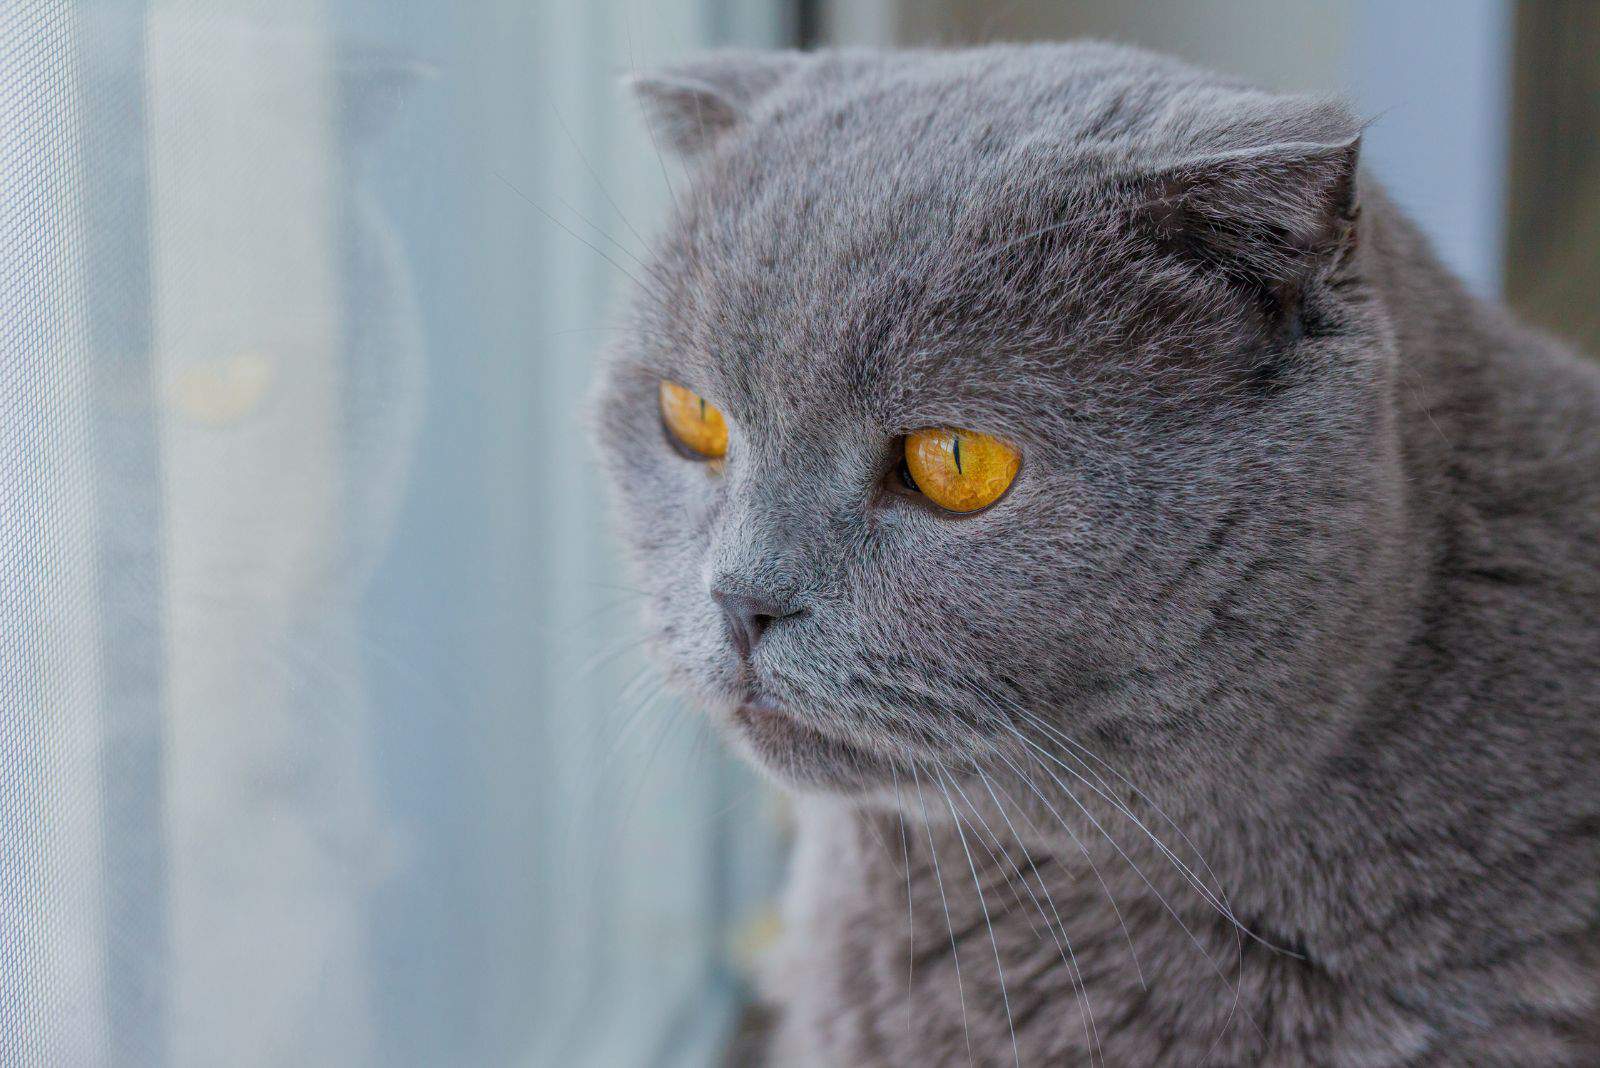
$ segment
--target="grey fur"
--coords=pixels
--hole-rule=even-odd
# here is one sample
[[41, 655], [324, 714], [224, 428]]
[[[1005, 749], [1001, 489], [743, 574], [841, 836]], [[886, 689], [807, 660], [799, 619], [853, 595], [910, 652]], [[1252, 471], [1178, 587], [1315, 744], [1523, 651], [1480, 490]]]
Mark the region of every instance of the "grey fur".
[[[638, 84], [668, 142], [689, 155], [695, 178], [652, 258], [628, 339], [609, 356], [595, 419], [660, 664], [758, 764], [796, 792], [801, 829], [770, 994], [782, 1012], [773, 1063], [818, 1065], [1081, 1064], [1136, 1065], [1592, 1065], [1600, 889], [1600, 373], [1462, 290], [1365, 174], [1355, 183], [1358, 126], [1338, 103], [1262, 92], [1167, 59], [1115, 46], [1075, 44], [952, 51], [713, 56]], [[1010, 493], [988, 511], [956, 519], [885, 488], [900, 433], [925, 425], [972, 426], [1021, 445], [1024, 467]], [[682, 458], [663, 438], [654, 396], [661, 377], [698, 391], [727, 414], [732, 438], [724, 470]], [[711, 597], [712, 590], [774, 597], [785, 610], [742, 665]], [[735, 713], [753, 694], [784, 709], [787, 719]]]

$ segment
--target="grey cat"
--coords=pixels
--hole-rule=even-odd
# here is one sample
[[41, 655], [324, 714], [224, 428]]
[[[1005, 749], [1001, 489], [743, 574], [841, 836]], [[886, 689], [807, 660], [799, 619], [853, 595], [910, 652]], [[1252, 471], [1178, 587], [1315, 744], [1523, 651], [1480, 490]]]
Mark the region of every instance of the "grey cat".
[[[1595, 1065], [1600, 979], [1600, 372], [1465, 292], [1357, 164], [1360, 125], [1336, 102], [1266, 92], [1135, 49], [1073, 44], [956, 51], [722, 54], [635, 81], [658, 141], [685, 158], [694, 178], [648, 265], [626, 340], [609, 355], [596, 405], [596, 427], [663, 671], [797, 799], [798, 840], [769, 991], [779, 1017], [767, 1060], [780, 1065]], [[909, 465], [908, 441], [927, 427], [993, 437], [1021, 456], [1009, 487], [983, 509], [942, 509]], [[726, 424], [726, 444], [702, 446], [663, 425], [662, 380], [686, 388]]]

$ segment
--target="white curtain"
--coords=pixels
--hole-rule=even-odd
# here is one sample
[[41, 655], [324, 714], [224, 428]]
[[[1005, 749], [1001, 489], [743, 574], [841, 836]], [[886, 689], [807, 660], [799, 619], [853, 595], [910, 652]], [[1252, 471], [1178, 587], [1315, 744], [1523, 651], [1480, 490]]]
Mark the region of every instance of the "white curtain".
[[668, 204], [671, 163], [659, 161], [616, 84], [627, 70], [712, 44], [782, 44], [785, 4], [703, 0], [441, 4], [345, 0], [14, 0], [0, 15], [0, 870], [0, 1064], [706, 1064], [728, 1033], [742, 990], [726, 946], [766, 893], [773, 858], [759, 791], [724, 759], [693, 716], [659, 695], [634, 645], [631, 598], [607, 542], [579, 408], [623, 273]]

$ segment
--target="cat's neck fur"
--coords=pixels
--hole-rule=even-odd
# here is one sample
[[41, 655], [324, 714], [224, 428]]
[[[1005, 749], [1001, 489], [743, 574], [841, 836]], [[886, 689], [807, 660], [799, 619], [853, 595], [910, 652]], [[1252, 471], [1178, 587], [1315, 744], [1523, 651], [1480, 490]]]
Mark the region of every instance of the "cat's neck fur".
[[[1250, 781], [1150, 785], [1148, 798], [1109, 788], [1207, 885], [1221, 888], [1244, 936], [1138, 827], [1082, 790], [1116, 847], [1073, 813], [1079, 840], [1002, 814], [969, 791], [952, 802], [932, 777], [900, 784], [901, 811], [833, 799], [802, 799], [786, 943], [770, 974], [786, 1014], [776, 1053], [780, 1064], [966, 1064], [969, 1038], [978, 1064], [1012, 1062], [1012, 1028], [1022, 1064], [1087, 1063], [1091, 1046], [1110, 1064], [1187, 1064], [1215, 1038], [1211, 1064], [1579, 1065], [1583, 1029], [1597, 1017], [1594, 925], [1600, 916], [1595, 692], [1600, 692], [1600, 650], [1557, 636], [1599, 632], [1600, 378], [1591, 367], [1464, 293], [1405, 224], [1379, 202], [1367, 206], [1363, 253], [1398, 332], [1400, 367], [1393, 394], [1406, 480], [1405, 558], [1393, 588], [1391, 657], [1374, 661], [1366, 695], [1341, 740], [1299, 768], [1260, 768], [1278, 779], [1271, 806], [1256, 802]], [[1139, 785], [1158, 783], [1160, 771], [1104, 756]]]

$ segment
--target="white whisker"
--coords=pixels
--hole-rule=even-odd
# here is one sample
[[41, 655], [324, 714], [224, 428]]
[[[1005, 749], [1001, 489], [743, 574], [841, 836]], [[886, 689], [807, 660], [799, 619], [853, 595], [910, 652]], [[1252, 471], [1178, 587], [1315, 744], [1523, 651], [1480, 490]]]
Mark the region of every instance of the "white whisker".
[[[1070, 824], [1028, 775], [1004, 754], [997, 752], [1000, 757], [1045, 806], [1050, 813], [1067, 833], [1088, 863], [1093, 874], [1107, 897], [1124, 935], [1141, 989], [1148, 989], [1133, 940], [1121, 910], [1093, 855], [1072, 828]], [[1019, 808], [1036, 834], [1040, 832], [1024, 809]]]
[[[1041, 760], [1040, 765], [1045, 772], [1078, 808], [1152, 893], [1217, 975], [1234, 994], [1236, 1004], [1239, 997], [1240, 980], [1230, 982], [1229, 978], [1192, 930], [1167, 899], [1154, 885], [1139, 866], [1068, 787]], [[1050, 757], [1048, 753], [1009, 724], [1006, 724], [1019, 740], [1045, 757]], [[1253, 1018], [1247, 1014], [1246, 1018], [1260, 1031]], [[1225, 911], [1221, 914], [1239, 926]], [[1074, 775], [1064, 764], [1060, 766]]]
[[945, 777], [942, 771], [935, 769], [940, 781], [940, 786], [955, 824], [958, 836], [971, 871], [980, 906], [988, 931], [995, 958], [1003, 1005], [1006, 1014], [1016, 1068], [1020, 1068], [1020, 1049], [1017, 1041], [998, 943], [970, 849], [968, 845], [960, 817], [944, 785]]
[[[1222, 893], [1220, 880], [1189, 837], [1152, 800], [1112, 767], [1044, 720], [1001, 695], [996, 695], [1043, 733], [1074, 750], [1067, 754], [1080, 763], [1099, 783], [1092, 782], [1012, 728], [1018, 738], [1077, 779], [1136, 825], [1160, 852], [1205, 900], [1242, 933], [1274, 951], [1300, 959], [1300, 955], [1273, 943], [1252, 931], [1236, 918]], [[1110, 792], [1109, 784], [1089, 767], [1079, 753], [1087, 755], [1116, 775], [1131, 790], [1154, 809], [1187, 843], [1210, 876], [1218, 882], [1218, 889], [1214, 891], [1124, 803]]]
[[912, 876], [908, 839], [897, 769], [892, 762], [890, 765], [895, 793], [897, 817], [899, 821], [903, 859], [905, 865], [908, 931], [907, 1025], [908, 1037], [912, 1032], [914, 1024], [914, 993], [915, 933]]
[[[1103, 1064], [1104, 1055], [1092, 1009], [1085, 979], [1068, 932], [1050, 891], [1034, 860], [1024, 847], [1024, 853], [1028, 858], [1030, 869], [1044, 894], [1056, 923], [1060, 928], [1070, 960], [1070, 967], [1076, 978], [1084, 1011], [1086, 1038], [1090, 1044], [1092, 1068], [1097, 1049]], [[990, 779], [981, 769], [975, 769], [1012, 836], [1020, 843], [1021, 839]], [[1139, 980], [1143, 986], [1142, 973]]]
[[957, 983], [969, 1064], [975, 1064], [959, 959], [959, 951], [937, 856], [937, 852], [922, 790], [917, 763], [912, 761], [912, 770], [925, 830], [927, 834], [931, 858], [950, 937], [953, 961]]

